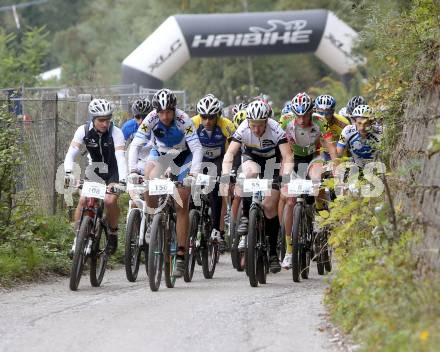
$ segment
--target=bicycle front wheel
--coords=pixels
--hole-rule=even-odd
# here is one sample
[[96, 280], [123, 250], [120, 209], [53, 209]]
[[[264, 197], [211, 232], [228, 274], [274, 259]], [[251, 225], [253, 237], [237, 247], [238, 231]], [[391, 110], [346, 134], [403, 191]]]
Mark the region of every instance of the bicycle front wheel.
[[195, 266], [196, 256], [196, 249], [197, 251], [196, 245], [198, 226], [200, 219], [199, 213], [196, 209], [192, 209], [189, 214], [189, 231], [186, 243], [185, 259], [185, 263], [184, 282], [191, 282], [193, 275]]
[[249, 224], [247, 240], [247, 272], [250, 284], [253, 287], [257, 287], [259, 281], [262, 283], [266, 281], [265, 278], [266, 272], [264, 266], [263, 257], [260, 251], [261, 244], [261, 239], [263, 235], [262, 222], [261, 216], [262, 218], [261, 210], [256, 208], [252, 208], [249, 213]]
[[127, 223], [127, 228], [125, 242], [125, 251], [124, 258], [125, 268], [127, 280], [131, 282], [135, 282], [137, 278], [140, 264], [141, 252], [139, 246], [139, 242], [141, 219], [141, 209], [133, 209], [130, 213]]
[[160, 287], [162, 272], [164, 257], [163, 252], [164, 232], [161, 221], [162, 215], [163, 214], [159, 213], [154, 216], [151, 227], [151, 234], [149, 247], [148, 260], [148, 270], [149, 286], [152, 291], [157, 291]]
[[292, 240], [292, 277], [294, 282], [300, 282], [303, 261], [302, 263], [303, 256], [302, 239], [305, 234], [302, 232], [304, 227], [303, 225], [304, 219], [304, 208], [302, 204], [297, 203], [294, 208], [294, 218], [293, 216], [294, 223], [292, 229], [291, 242]]
[[105, 250], [107, 242], [107, 234], [104, 229], [102, 225], [101, 221], [98, 221], [96, 227], [95, 235], [95, 239], [92, 251], [90, 266], [90, 282], [93, 287], [98, 287], [101, 285], [105, 272], [108, 259], [108, 255]]
[[76, 291], [78, 287], [81, 277], [84, 265], [87, 259], [86, 253], [85, 253], [90, 234], [93, 224], [92, 219], [88, 216], [84, 216], [82, 220], [80, 228], [77, 236], [74, 254], [72, 264], [70, 276], [70, 281], [69, 286], [72, 291]]

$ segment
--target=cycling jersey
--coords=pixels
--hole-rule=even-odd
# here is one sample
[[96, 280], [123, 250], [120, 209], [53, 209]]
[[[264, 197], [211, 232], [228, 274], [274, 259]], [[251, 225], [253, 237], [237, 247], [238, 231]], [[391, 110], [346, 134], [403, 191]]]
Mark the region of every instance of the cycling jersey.
[[121, 128], [122, 131], [124, 135], [124, 137], [126, 141], [133, 137], [137, 131], [139, 126], [137, 123], [135, 118], [132, 118], [124, 123]]
[[192, 118], [196, 131], [203, 149], [203, 155], [205, 159], [212, 160], [223, 156], [227, 148], [228, 142], [232, 135], [235, 129], [233, 123], [226, 118], [222, 117], [219, 117], [213, 131], [209, 131], [205, 129], [202, 123], [201, 115], [197, 115]]
[[[93, 128], [93, 123], [79, 126], [73, 138], [73, 142], [85, 146], [89, 154], [89, 160], [94, 163], [103, 162], [108, 166], [106, 171], [101, 167], [94, 170], [96, 174], [104, 180], [107, 184], [111, 182], [117, 182], [120, 180], [125, 180], [126, 174], [126, 169], [124, 151], [122, 150], [114, 151], [118, 147], [125, 147], [125, 140], [122, 132], [117, 126], [112, 126], [104, 133], [100, 133]], [[74, 160], [80, 149], [70, 147], [65, 159], [64, 166], [66, 171], [72, 171]], [[121, 154], [118, 158], [118, 153]]]
[[143, 145], [147, 142], [151, 140], [153, 145], [153, 149], [157, 151], [162, 155], [172, 150], [176, 150], [179, 152], [190, 150], [193, 155], [192, 159], [191, 172], [194, 174], [199, 172], [202, 159], [203, 158], [202, 149], [198, 136], [191, 118], [186, 113], [179, 109], [175, 109], [175, 117], [170, 126], [167, 126], [160, 121], [159, 116], [155, 110], [151, 111], [144, 120], [136, 133], [132, 143], [136, 148], [130, 148], [129, 159], [129, 165], [135, 164], [137, 160], [138, 147]]
[[279, 118], [279, 121], [278, 121], [283, 130], [286, 130], [287, 127], [290, 122], [294, 119], [295, 115], [291, 112], [288, 113], [283, 115]]
[[320, 149], [320, 140], [322, 136], [323, 131], [322, 126], [316, 123], [312, 122], [310, 126], [304, 128], [300, 126], [297, 122], [297, 120], [294, 120], [287, 124], [286, 131], [286, 136], [288, 141], [291, 146], [294, 156], [298, 156], [303, 157], [316, 154]]
[[266, 159], [276, 157], [276, 151], [279, 150], [279, 145], [287, 143], [286, 134], [277, 122], [272, 119], [268, 119], [267, 122], [265, 131], [261, 137], [258, 137], [251, 132], [248, 120], [243, 121], [234, 134], [232, 139], [242, 145], [242, 153], [257, 157]]
[[[331, 124], [329, 124], [326, 118], [322, 117], [318, 117], [313, 114], [312, 117], [313, 122], [319, 125], [321, 130], [323, 131], [323, 138], [327, 141], [337, 143], [342, 131], [345, 126], [350, 125], [350, 121], [346, 118], [338, 114], [333, 114], [334, 117]], [[320, 147], [326, 161], [330, 160], [330, 156], [326, 147]], [[348, 152], [346, 151], [344, 156], [348, 156]]]
[[377, 152], [375, 145], [379, 142], [380, 138], [380, 134], [376, 131], [368, 132], [366, 138], [363, 138], [357, 130], [355, 125], [348, 125], [343, 129], [339, 140], [337, 146], [347, 149], [351, 152], [353, 160], [358, 166], [363, 167], [372, 160]]

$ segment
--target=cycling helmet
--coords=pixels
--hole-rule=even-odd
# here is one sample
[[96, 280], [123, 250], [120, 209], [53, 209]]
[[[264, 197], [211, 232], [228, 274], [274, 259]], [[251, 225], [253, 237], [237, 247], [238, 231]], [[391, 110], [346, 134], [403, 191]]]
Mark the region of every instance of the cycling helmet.
[[240, 111], [246, 109], [247, 105], [248, 104], [243, 102], [241, 103], [235, 104], [232, 109], [233, 114], [235, 115]]
[[213, 95], [212, 94], [208, 94], [200, 100], [197, 104], [197, 112], [201, 115], [220, 115], [222, 108], [221, 110], [221, 105], [219, 100]]
[[88, 109], [89, 113], [93, 119], [97, 117], [111, 117], [114, 110], [113, 104], [108, 101], [105, 99], [93, 99], [89, 104]]
[[255, 100], [248, 105], [246, 109], [246, 118], [249, 120], [267, 120], [271, 115], [271, 110], [268, 105], [268, 104], [261, 100]]
[[140, 99], [135, 101], [134, 102], [132, 105], [132, 109], [133, 115], [137, 116], [140, 115], [145, 117], [151, 110], [151, 103], [146, 99], [144, 100]]
[[240, 110], [235, 114], [233, 122], [236, 129], [240, 126], [240, 125], [246, 118], [246, 111], [244, 110]]
[[340, 115], [347, 118], [350, 116], [348, 115], [346, 107], [344, 107], [340, 109], [338, 113]]
[[358, 105], [354, 110], [352, 114], [353, 118], [360, 117], [367, 118], [369, 119], [373, 117], [372, 110], [368, 105]]
[[315, 99], [314, 104], [315, 109], [318, 109], [326, 111], [327, 110], [334, 110], [336, 105], [336, 101], [334, 97], [330, 95], [320, 95]]
[[305, 114], [311, 110], [312, 106], [312, 101], [310, 97], [307, 93], [303, 92], [302, 93], [298, 93], [292, 100], [291, 102], [292, 106], [292, 112], [299, 116], [305, 115]]
[[177, 104], [177, 100], [175, 94], [169, 89], [164, 88], [157, 91], [154, 95], [152, 101], [152, 105], [154, 109], [158, 112], [165, 110], [175, 110]]
[[355, 108], [359, 105], [367, 105], [367, 103], [364, 97], [360, 96], [355, 96], [351, 98], [347, 104], [347, 113], [350, 115], [352, 115]]
[[292, 110], [292, 106], [290, 101], [288, 102], [286, 102], [281, 112], [282, 116], [283, 115], [290, 113]]

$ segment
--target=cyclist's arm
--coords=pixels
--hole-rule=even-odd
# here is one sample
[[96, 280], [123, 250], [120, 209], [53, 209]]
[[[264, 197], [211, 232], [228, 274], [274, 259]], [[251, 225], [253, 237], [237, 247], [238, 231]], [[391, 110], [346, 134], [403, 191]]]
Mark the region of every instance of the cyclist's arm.
[[200, 172], [203, 155], [203, 150], [195, 127], [192, 120], [188, 118], [188, 122], [185, 125], [185, 138], [189, 148], [192, 154], [192, 160], [191, 165], [190, 174], [195, 175]]
[[336, 146], [334, 142], [330, 139], [325, 139], [324, 137], [323, 142], [324, 146], [327, 150], [330, 156], [332, 161], [334, 161], [337, 159], [337, 155]]
[[147, 123], [149, 118], [147, 116], [141, 124], [136, 132], [132, 141], [129, 148], [128, 159], [128, 172], [138, 172], [137, 166], [139, 151], [143, 145], [148, 142], [151, 138], [151, 131]]
[[124, 136], [122, 132], [119, 128], [115, 127], [113, 129], [112, 136], [115, 148], [115, 155], [117, 163], [119, 179], [121, 181], [125, 181], [127, 174], [127, 167], [125, 155], [125, 140]]
[[337, 157], [339, 158], [343, 157], [344, 154], [346, 149], [347, 149], [347, 134], [349, 133], [350, 127], [346, 126], [342, 131], [338, 142], [336, 147]]
[[83, 125], [79, 127], [78, 128], [72, 140], [64, 160], [64, 168], [65, 172], [72, 172], [73, 170], [73, 166], [75, 158], [76, 158], [80, 151], [81, 146], [83, 143], [83, 139], [85, 134], [84, 130], [84, 126]]
[[294, 165], [292, 161], [293, 161], [292, 152], [289, 143], [283, 143], [279, 145], [280, 152], [282, 157], [282, 170], [283, 175], [290, 175], [293, 170]]
[[235, 140], [232, 140], [229, 145], [227, 150], [224, 156], [222, 166], [222, 175], [229, 175], [233, 165], [234, 156], [237, 154], [241, 147], [241, 143]]

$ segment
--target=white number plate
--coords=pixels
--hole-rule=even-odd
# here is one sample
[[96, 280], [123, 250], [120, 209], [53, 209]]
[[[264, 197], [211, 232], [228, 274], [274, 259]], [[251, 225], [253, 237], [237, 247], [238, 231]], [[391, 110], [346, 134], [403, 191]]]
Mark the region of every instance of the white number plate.
[[103, 184], [95, 182], [87, 182], [87, 181], [83, 184], [81, 196], [86, 197], [91, 197], [100, 199], [104, 199], [106, 194], [106, 190], [107, 188], [105, 184]]
[[148, 182], [149, 190], [149, 195], [154, 195], [173, 194], [174, 190], [174, 184], [171, 180], [167, 179], [153, 179], [155, 180], [151, 180]]
[[198, 186], [208, 186], [210, 182], [210, 176], [208, 175], [203, 174], [199, 174], [197, 175], [196, 184]]
[[244, 192], [249, 192], [253, 193], [258, 192], [266, 192], [269, 188], [269, 180], [265, 179], [245, 179], [243, 184], [243, 188]]
[[288, 195], [293, 196], [297, 196], [303, 194], [313, 195], [314, 193], [314, 187], [313, 182], [312, 180], [296, 179], [291, 181], [288, 184]]

